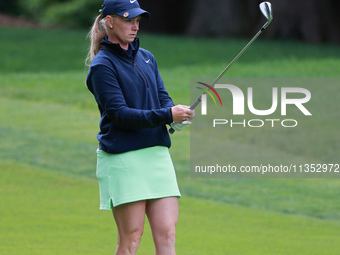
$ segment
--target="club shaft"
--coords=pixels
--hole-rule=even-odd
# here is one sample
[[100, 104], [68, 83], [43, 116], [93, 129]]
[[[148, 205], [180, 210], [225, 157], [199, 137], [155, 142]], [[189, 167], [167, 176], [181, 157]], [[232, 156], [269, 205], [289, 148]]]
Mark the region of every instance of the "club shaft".
[[[268, 25], [268, 21], [257, 33], [248, 43], [240, 52], [230, 63], [216, 78], [210, 85], [211, 86], [213, 86], [222, 76], [231, 66], [234, 62], [238, 60], [238, 59], [249, 47], [257, 38]], [[206, 94], [206, 92], [205, 92], [200, 95], [200, 96], [190, 107], [191, 110], [195, 109], [197, 105], [201, 102], [201, 98], [203, 94]]]
[[[257, 38], [268, 26], [270, 22], [267, 21], [257, 33], [248, 43], [240, 52], [230, 63], [216, 78], [211, 84], [210, 86], [213, 86], [221, 77], [231, 66], [247, 49]], [[206, 94], [206, 92], [203, 92], [190, 107], [191, 111], [195, 109], [197, 105], [199, 105], [201, 101], [202, 95]], [[170, 128], [169, 131], [172, 134], [176, 131], [172, 128]]]

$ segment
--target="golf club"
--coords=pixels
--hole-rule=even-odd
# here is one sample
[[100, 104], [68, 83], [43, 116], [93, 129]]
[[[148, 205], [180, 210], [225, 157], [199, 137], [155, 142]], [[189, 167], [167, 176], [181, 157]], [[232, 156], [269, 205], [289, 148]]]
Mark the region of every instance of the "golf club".
[[[262, 2], [259, 6], [260, 9], [263, 15], [266, 17], [267, 21], [257, 33], [241, 51], [231, 62], [219, 75], [211, 84], [210, 86], [213, 86], [219, 79], [230, 67], [247, 49], [256, 39], [269, 25], [273, 19], [272, 9], [271, 4], [270, 2]], [[200, 96], [190, 107], [191, 110], [195, 109], [196, 106], [201, 102], [201, 98], [203, 94], [207, 94], [205, 92], [200, 95]], [[170, 128], [169, 131], [172, 134], [176, 131], [172, 128]]]

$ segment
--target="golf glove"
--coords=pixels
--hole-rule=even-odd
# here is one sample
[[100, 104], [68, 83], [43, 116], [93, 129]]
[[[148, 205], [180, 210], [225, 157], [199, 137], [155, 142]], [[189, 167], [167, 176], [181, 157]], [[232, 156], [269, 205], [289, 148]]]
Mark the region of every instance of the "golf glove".
[[190, 121], [184, 121], [181, 123], [173, 122], [169, 125], [176, 131], [180, 131], [185, 128], [189, 123], [190, 125]]

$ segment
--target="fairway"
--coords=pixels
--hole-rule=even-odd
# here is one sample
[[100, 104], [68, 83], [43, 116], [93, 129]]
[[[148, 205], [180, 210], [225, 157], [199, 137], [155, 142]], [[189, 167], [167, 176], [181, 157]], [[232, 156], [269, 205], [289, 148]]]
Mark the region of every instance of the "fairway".
[[[0, 64], [0, 186], [0, 254], [8, 255], [65, 254], [113, 254], [117, 232], [111, 212], [99, 211], [98, 183], [95, 177], [96, 155], [99, 116], [96, 104], [85, 86], [87, 70], [84, 63], [88, 43], [85, 39], [87, 31], [70, 31], [0, 28], [0, 33], [4, 36], [0, 43], [4, 50]], [[287, 255], [331, 255], [339, 254], [340, 212], [340, 179], [194, 179], [190, 177], [190, 127], [172, 136], [172, 146], [170, 150], [175, 166], [182, 197], [180, 201], [180, 214], [177, 232], [177, 254]], [[208, 78], [215, 77], [245, 44], [248, 39], [199, 39], [171, 36], [160, 36], [141, 34], [141, 46], [151, 51], [157, 59], [161, 75], [171, 96], [176, 104], [190, 104], [190, 79], [200, 77]], [[228, 77], [255, 78], [339, 78], [340, 54], [339, 45], [314, 45], [291, 41], [274, 41], [258, 40], [228, 72]], [[154, 254], [150, 226], [146, 225], [140, 249], [137, 254]], [[230, 146], [225, 148], [231, 152], [240, 138], [247, 153], [253, 153], [251, 139], [239, 133], [239, 137], [228, 139]], [[318, 99], [322, 103], [327, 103], [337, 114], [338, 102], [331, 104], [327, 97]], [[333, 95], [340, 93], [340, 88], [334, 87], [332, 91]], [[266, 49], [271, 49], [271, 54], [262, 57]], [[334, 139], [334, 148], [339, 148], [339, 141]], [[327, 149], [319, 146], [318, 151]], [[14, 46], [12, 40], [19, 40]]]
[[[2, 206], [1, 229], [0, 235], [1, 241], [0, 248], [1, 254], [88, 254], [112, 254], [116, 233], [113, 219], [110, 212], [102, 212], [98, 211], [97, 184], [95, 180], [60, 175], [39, 169], [33, 169], [23, 165], [4, 162], [0, 164], [2, 171], [0, 172], [1, 196], [7, 202], [7, 206]], [[180, 201], [180, 217], [177, 233], [177, 248], [180, 254], [314, 254], [336, 254], [338, 247], [339, 222], [335, 220], [319, 220], [297, 215], [288, 215], [201, 199], [195, 199], [185, 196]], [[146, 226], [139, 254], [153, 254], [153, 250], [150, 229]]]

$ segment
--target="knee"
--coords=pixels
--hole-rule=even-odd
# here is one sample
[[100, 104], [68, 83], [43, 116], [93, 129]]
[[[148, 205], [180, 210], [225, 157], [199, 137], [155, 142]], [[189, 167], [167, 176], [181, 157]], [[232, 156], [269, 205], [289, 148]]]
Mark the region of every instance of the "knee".
[[118, 245], [119, 249], [123, 249], [130, 252], [130, 253], [134, 253], [138, 250], [143, 232], [144, 231], [135, 231], [133, 232], [123, 236], [120, 236], [120, 239]]
[[163, 244], [169, 245], [170, 246], [174, 246], [175, 244], [176, 235], [175, 232], [175, 228], [167, 228], [169, 229], [165, 229], [159, 233], [156, 239], [157, 239], [158, 243]]
[[170, 230], [172, 231], [168, 231], [166, 234], [165, 238], [167, 243], [169, 243], [171, 245], [175, 245], [176, 237], [175, 230]]
[[136, 251], [139, 247], [141, 239], [143, 232], [144, 231], [137, 231], [133, 233], [129, 236], [128, 240], [129, 248]]

